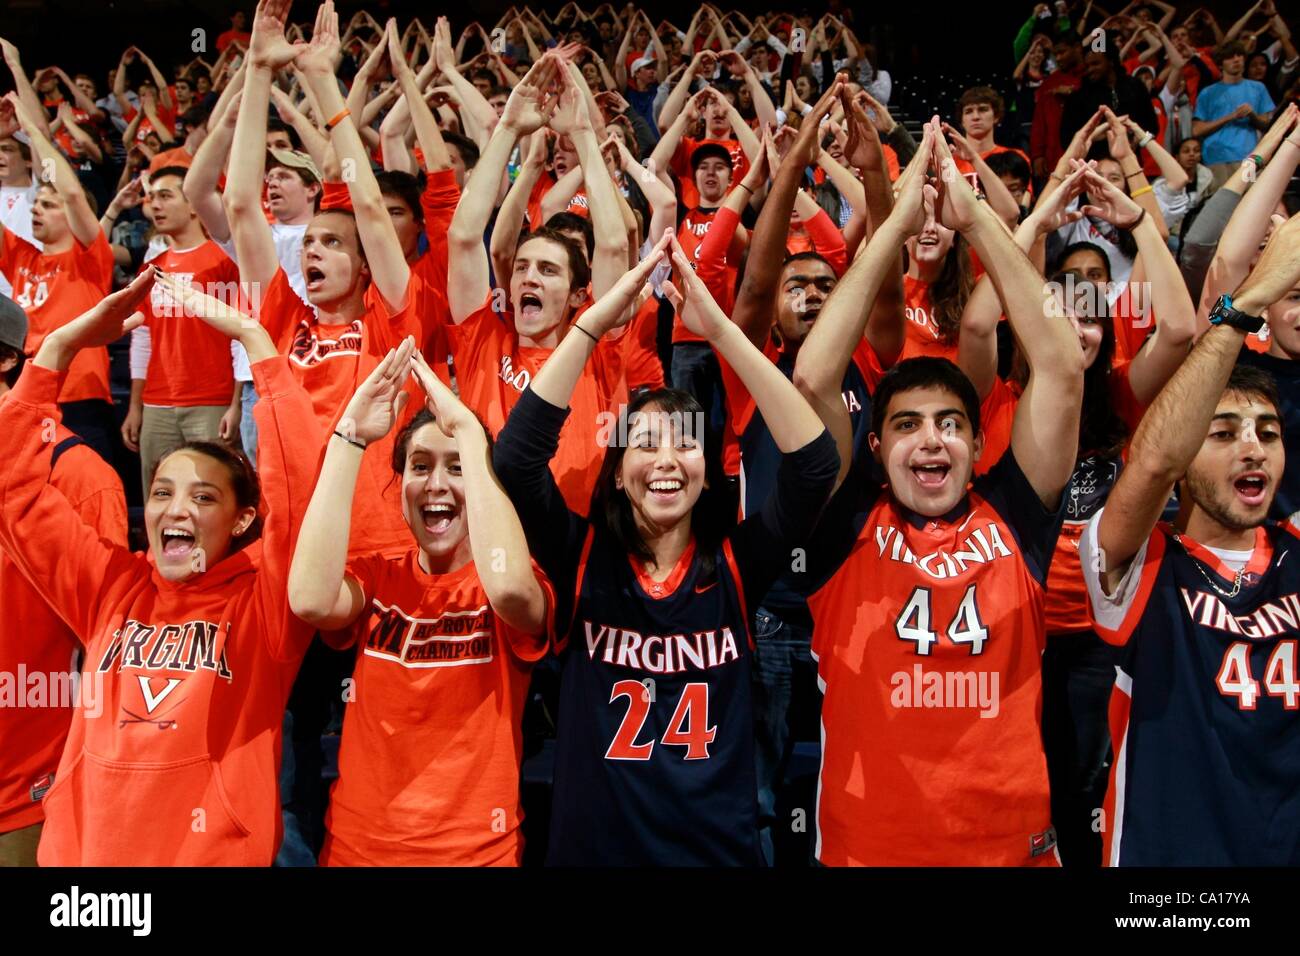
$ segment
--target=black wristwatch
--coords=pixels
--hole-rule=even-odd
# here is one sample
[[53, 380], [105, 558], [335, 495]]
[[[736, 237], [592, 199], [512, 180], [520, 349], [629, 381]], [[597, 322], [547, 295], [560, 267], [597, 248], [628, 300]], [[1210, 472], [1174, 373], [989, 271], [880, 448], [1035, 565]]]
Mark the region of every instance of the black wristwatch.
[[1223, 293], [1218, 299], [1209, 315], [1209, 321], [1211, 325], [1227, 325], [1240, 330], [1249, 334], [1258, 333], [1265, 323], [1264, 317], [1250, 315], [1234, 308], [1231, 296]]

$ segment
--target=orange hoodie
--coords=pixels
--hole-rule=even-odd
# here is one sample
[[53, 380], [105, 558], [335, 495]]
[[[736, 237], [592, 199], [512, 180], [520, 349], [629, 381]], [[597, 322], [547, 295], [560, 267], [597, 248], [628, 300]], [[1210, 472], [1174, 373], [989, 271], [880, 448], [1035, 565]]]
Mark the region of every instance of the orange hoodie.
[[[42, 822], [42, 800], [54, 778], [66, 739], [76, 694], [67, 676], [75, 673], [74, 656], [80, 641], [0, 547], [0, 681], [13, 680], [8, 692], [0, 685], [0, 834]], [[111, 544], [127, 546], [127, 514], [122, 483], [111, 467], [84, 443], [65, 445], [76, 438], [60, 424], [36, 461], [49, 477], [50, 485], [64, 496], [81, 520]], [[54, 449], [65, 448], [52, 465]]]
[[270, 865], [281, 835], [277, 779], [282, 717], [291, 685], [314, 630], [290, 615], [285, 588], [294, 541], [309, 499], [323, 442], [309, 398], [290, 373], [283, 356], [254, 364], [262, 489], [265, 522], [262, 537], [184, 584], [168, 582], [157, 573], [152, 557], [109, 544], [80, 519], [62, 494], [49, 486], [40, 455], [44, 421], [57, 420], [55, 402], [62, 375], [30, 364], [0, 410], [0, 546], [41, 589], [49, 602], [86, 644], [84, 705], [75, 711], [57, 778], [44, 803], [46, 822], [37, 856], [41, 866]]

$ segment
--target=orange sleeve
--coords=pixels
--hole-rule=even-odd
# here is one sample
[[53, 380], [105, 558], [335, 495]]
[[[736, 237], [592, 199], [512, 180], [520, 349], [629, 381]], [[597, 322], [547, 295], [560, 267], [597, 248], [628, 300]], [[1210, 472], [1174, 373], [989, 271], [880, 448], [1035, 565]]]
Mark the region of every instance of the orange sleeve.
[[824, 209], [819, 209], [818, 213], [805, 224], [815, 251], [829, 262], [837, 276], [843, 276], [847, 263], [847, 250], [841, 233]]
[[[72, 504], [82, 521], [96, 532], [100, 538], [115, 546], [126, 549], [128, 545], [128, 519], [123, 489], [119, 479], [101, 462], [97, 462], [112, 480], [106, 481], [100, 489]], [[89, 454], [97, 454], [90, 450]]]
[[294, 547], [313, 490], [324, 445], [324, 434], [307, 393], [293, 376], [283, 355], [253, 363], [251, 369], [259, 400], [254, 411], [258, 429], [258, 463], [262, 489], [264, 524], [261, 540], [262, 560], [258, 574], [257, 590], [261, 628], [272, 656], [279, 661], [293, 660], [304, 653], [316, 629], [292, 616], [287, 602], [287, 580]]
[[696, 252], [696, 272], [722, 310], [730, 316], [734, 306], [734, 288], [732, 282], [734, 271], [728, 267], [726, 257], [741, 218], [733, 209], [723, 206], [715, 215]]
[[428, 172], [425, 189], [420, 198], [424, 213], [426, 236], [429, 242], [428, 255], [434, 257], [433, 275], [445, 294], [448, 271], [448, 252], [447, 237], [451, 221], [460, 198], [460, 188], [456, 185], [454, 169]]
[[97, 528], [85, 522], [64, 494], [49, 484], [49, 449], [60, 421], [56, 400], [64, 375], [29, 363], [12, 391], [0, 405], [0, 546], [77, 635], [90, 635], [99, 610], [111, 603], [105, 592], [128, 586], [138, 575], [148, 575], [147, 565], [124, 548], [102, 539]]

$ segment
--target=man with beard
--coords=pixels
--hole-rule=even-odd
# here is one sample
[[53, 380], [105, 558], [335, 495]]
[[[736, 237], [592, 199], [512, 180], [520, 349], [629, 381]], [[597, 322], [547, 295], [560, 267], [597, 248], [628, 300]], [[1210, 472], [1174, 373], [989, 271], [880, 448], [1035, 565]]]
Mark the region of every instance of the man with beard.
[[[1112, 865], [1295, 865], [1300, 862], [1300, 806], [1294, 796], [1300, 789], [1300, 686], [1296, 672], [1300, 571], [1289, 553], [1300, 547], [1294, 524], [1278, 525], [1266, 519], [1286, 460], [1276, 387], [1266, 373], [1236, 364], [1246, 334], [1259, 329], [1264, 308], [1289, 296], [1300, 282], [1300, 215], [1279, 228], [1257, 266], [1233, 296], [1224, 295], [1211, 313], [1212, 326], [1151, 406], [1133, 438], [1128, 462], [1102, 510], [1092, 519], [1082, 538], [1083, 567], [1097, 631], [1123, 649], [1110, 711], [1115, 759], [1104, 818], [1107, 862]], [[1172, 524], [1157, 523], [1169, 493], [1178, 484], [1181, 508]]]

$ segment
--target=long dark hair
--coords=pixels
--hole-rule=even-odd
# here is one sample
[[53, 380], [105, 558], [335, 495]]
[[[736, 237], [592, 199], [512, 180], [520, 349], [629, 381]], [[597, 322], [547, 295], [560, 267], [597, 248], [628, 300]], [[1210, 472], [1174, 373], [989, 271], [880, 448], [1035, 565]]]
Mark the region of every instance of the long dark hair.
[[[1097, 305], [1100, 314], [1096, 316], [1103, 337], [1095, 359], [1085, 373], [1079, 433], [1078, 459], [1093, 456], [1112, 458], [1120, 454], [1129, 434], [1128, 426], [1115, 410], [1110, 380], [1116, 341], [1116, 334], [1104, 288], [1096, 285], [1077, 272], [1055, 272], [1049, 281], [1067, 289], [1072, 282], [1077, 300], [1081, 294]], [[1012, 365], [1012, 378], [1023, 386], [1028, 380], [1029, 370], [1022, 351], [1017, 347]]]
[[[227, 472], [235, 495], [237, 507], [241, 509], [249, 507], [258, 509], [261, 499], [260, 480], [249, 459], [242, 453], [227, 445], [216, 442], [194, 440], [183, 442], [172, 448], [155, 462], [149, 481], [151, 486], [163, 462], [173, 454], [183, 451], [192, 451], [205, 455], [224, 467]], [[237, 552], [258, 539], [262, 531], [263, 519], [259, 512], [241, 535], [231, 537], [231, 553]]]
[[960, 233], [955, 233], [953, 243], [946, 256], [939, 275], [929, 288], [932, 316], [941, 342], [947, 345], [955, 344], [960, 331], [961, 317], [975, 285], [975, 281], [968, 242]]
[[632, 399], [621, 411], [614, 440], [609, 442], [593, 494], [590, 519], [604, 528], [628, 553], [648, 562], [655, 558], [637, 527], [631, 503], [625, 491], [614, 484], [626, 450], [625, 437], [631, 432], [630, 423], [639, 412], [652, 405], [661, 411], [679, 418], [686, 430], [691, 431], [696, 423], [704, 423], [705, 434], [693, 436], [701, 440], [705, 461], [705, 488], [692, 510], [689, 518], [706, 579], [715, 573], [716, 552], [736, 521], [736, 513], [728, 495], [721, 454], [721, 436], [707, 425], [708, 415], [694, 396], [680, 389], [662, 388], [643, 392]]

